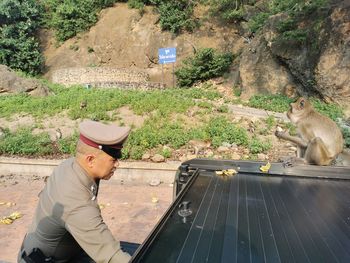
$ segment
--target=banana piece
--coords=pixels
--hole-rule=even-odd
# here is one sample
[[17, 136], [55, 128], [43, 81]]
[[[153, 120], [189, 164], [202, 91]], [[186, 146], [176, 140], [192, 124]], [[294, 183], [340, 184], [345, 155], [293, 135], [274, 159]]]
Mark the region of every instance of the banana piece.
[[260, 172], [261, 171], [265, 173], [269, 173], [268, 172], [271, 167], [270, 161], [269, 163], [268, 161], [266, 165], [262, 165], [260, 168]]
[[11, 224], [17, 219], [21, 218], [22, 216], [22, 214], [21, 213], [16, 211], [17, 212], [14, 212], [8, 216], [4, 217], [1, 219], [0, 220], [0, 224], [10, 225]]
[[225, 170], [215, 171], [216, 175], [223, 176], [232, 176], [238, 173], [235, 169], [227, 169]]

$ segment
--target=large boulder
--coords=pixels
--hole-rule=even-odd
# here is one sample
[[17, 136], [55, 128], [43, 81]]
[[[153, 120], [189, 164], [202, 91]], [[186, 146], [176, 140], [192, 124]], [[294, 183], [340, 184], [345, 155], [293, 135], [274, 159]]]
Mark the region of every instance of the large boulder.
[[8, 67], [4, 65], [0, 65], [0, 93], [27, 93], [33, 96], [47, 96], [49, 93], [49, 89], [41, 82], [35, 79], [25, 78], [20, 77]]

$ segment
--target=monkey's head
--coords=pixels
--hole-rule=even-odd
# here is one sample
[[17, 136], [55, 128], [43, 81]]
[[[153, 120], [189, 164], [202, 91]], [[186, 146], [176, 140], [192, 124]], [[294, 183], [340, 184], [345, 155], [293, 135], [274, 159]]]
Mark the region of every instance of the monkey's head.
[[287, 113], [288, 118], [292, 121], [290, 122], [296, 123], [301, 119], [309, 114], [309, 113], [312, 109], [312, 107], [309, 101], [302, 97], [299, 97], [295, 102], [290, 104], [290, 108], [288, 112]]

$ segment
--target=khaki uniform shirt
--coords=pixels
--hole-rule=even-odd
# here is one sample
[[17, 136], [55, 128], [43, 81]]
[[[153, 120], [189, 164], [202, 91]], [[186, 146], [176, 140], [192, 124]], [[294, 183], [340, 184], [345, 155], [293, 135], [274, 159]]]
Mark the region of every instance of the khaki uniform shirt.
[[108, 262], [129, 262], [130, 256], [121, 250], [119, 241], [116, 241], [101, 216], [101, 212], [97, 202], [97, 186], [94, 180], [90, 177], [87, 174], [74, 158], [65, 161], [56, 168], [50, 177], [45, 187], [41, 193], [37, 209], [31, 226], [24, 240], [23, 244], [24, 250], [28, 253], [35, 247], [40, 248], [46, 256], [53, 256], [57, 262], [66, 262], [82, 249], [97, 263]]

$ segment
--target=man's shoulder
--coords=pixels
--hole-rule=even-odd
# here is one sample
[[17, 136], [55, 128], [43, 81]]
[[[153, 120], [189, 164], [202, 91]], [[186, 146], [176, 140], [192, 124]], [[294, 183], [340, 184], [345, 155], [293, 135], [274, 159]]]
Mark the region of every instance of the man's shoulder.
[[83, 173], [73, 157], [62, 162], [54, 171], [52, 175], [52, 179], [50, 182], [54, 188], [57, 188], [65, 197], [69, 197], [71, 195], [75, 193], [79, 196], [84, 189], [88, 186], [88, 181]]

